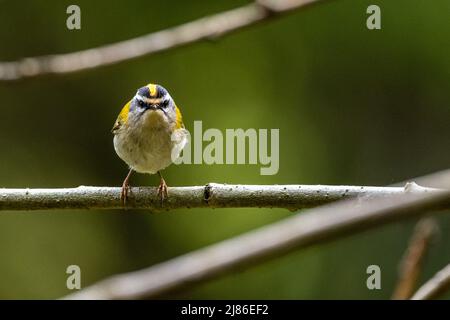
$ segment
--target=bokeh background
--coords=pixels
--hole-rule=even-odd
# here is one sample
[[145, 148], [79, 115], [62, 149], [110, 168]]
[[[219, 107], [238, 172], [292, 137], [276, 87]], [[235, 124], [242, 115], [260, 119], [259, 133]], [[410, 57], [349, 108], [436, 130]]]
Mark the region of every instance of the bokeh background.
[[[127, 171], [126, 166], [114, 153], [110, 130], [122, 106], [140, 86], [153, 82], [163, 84], [181, 107], [187, 128], [192, 129], [194, 120], [203, 120], [203, 128], [280, 128], [280, 171], [274, 176], [259, 176], [259, 165], [173, 165], [163, 173], [170, 186], [199, 185], [214, 182], [249, 184], [332, 184], [385, 185], [450, 167], [450, 2], [446, 0], [425, 1], [419, 0], [375, 1], [337, 0], [254, 27], [216, 41], [204, 42], [160, 54], [85, 72], [61, 76], [51, 76], [0, 84], [0, 187], [72, 187], [80, 185], [120, 186]], [[57, 298], [70, 293], [66, 286], [66, 266], [77, 263], [82, 269], [82, 287], [109, 276], [145, 267], [286, 217], [293, 213], [277, 209], [195, 209], [153, 214], [143, 211], [96, 211], [2, 212], [0, 216], [0, 298]], [[289, 255], [265, 264], [215, 280], [170, 298], [381, 299], [390, 297], [396, 280], [397, 267], [412, 231], [415, 220], [390, 225]], [[25, 3], [9, 0], [0, 1], [0, 60], [9, 61], [28, 56], [75, 51], [130, 38], [239, 6], [249, 1], [208, 1], [75, 1], [81, 8], [81, 31], [71, 31], [66, 28], [66, 9], [73, 1], [32, 1]], [[438, 219], [441, 231], [427, 258], [421, 282], [427, 279], [450, 261], [450, 215], [440, 215]], [[375, 2], [382, 9], [382, 30], [370, 31], [366, 28], [366, 8]], [[382, 272], [382, 290], [369, 291], [366, 287], [366, 267], [371, 264], [380, 265]], [[157, 185], [158, 177], [135, 174], [132, 185]]]

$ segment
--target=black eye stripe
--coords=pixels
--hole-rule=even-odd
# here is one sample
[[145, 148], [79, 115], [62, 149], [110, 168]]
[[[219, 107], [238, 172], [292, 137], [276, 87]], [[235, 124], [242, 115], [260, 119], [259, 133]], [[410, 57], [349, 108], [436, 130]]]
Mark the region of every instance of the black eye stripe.
[[139, 106], [137, 107], [145, 109], [149, 108], [166, 109], [170, 106], [171, 100], [166, 98], [166, 99], [163, 100], [159, 99], [161, 100], [157, 102], [150, 101], [152, 102], [148, 102], [144, 100], [140, 97], [136, 97], [136, 106]]

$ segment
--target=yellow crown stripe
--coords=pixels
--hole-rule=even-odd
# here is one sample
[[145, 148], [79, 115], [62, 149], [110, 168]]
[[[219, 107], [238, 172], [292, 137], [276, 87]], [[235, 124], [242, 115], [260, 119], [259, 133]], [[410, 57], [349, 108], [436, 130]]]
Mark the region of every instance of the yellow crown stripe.
[[155, 84], [150, 84], [146, 87], [148, 87], [150, 92], [150, 96], [153, 97], [157, 95], [157, 85]]

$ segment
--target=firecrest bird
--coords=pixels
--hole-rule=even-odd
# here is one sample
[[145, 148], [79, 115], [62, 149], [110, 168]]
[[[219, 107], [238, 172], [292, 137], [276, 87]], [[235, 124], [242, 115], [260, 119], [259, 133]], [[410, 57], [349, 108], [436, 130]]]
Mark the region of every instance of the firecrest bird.
[[160, 180], [158, 192], [161, 202], [168, 196], [167, 185], [160, 172], [178, 158], [187, 141], [187, 131], [184, 127], [181, 112], [166, 89], [156, 84], [150, 84], [139, 89], [136, 94], [122, 109], [112, 129], [114, 146], [116, 153], [131, 168], [122, 185], [121, 197], [122, 203], [126, 204], [130, 188], [129, 180], [132, 172], [154, 174], [158, 173]]

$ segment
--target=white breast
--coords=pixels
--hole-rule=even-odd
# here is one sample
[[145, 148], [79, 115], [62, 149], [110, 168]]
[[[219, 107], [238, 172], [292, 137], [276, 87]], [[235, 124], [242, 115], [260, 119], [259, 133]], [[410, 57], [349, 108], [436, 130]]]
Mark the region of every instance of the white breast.
[[[140, 126], [126, 127], [114, 136], [114, 146], [115, 150], [121, 159], [127, 163], [131, 169], [141, 173], [145, 173], [154, 174], [170, 165], [177, 157], [187, 142], [187, 138], [185, 133], [185, 129], [179, 129], [172, 133], [168, 127], [153, 127], [152, 126]], [[172, 159], [173, 152], [175, 159]]]

